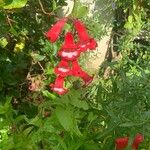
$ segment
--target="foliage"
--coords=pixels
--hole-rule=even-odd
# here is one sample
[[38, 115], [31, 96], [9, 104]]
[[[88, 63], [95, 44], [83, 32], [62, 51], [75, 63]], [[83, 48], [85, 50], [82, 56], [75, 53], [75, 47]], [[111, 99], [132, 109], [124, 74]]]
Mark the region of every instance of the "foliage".
[[[57, 96], [49, 90], [48, 84], [54, 81], [55, 76], [53, 70], [58, 61], [56, 54], [60, 45], [62, 42], [61, 38], [56, 44], [52, 45], [45, 39], [44, 34], [57, 18], [57, 10], [66, 4], [63, 0], [53, 1], [46, 0], [40, 1], [31, 0], [27, 2], [26, 0], [15, 0], [11, 1], [3, 0], [0, 3], [0, 20], [1, 24], [0, 33], [0, 150], [36, 150], [40, 149], [49, 150], [109, 150], [115, 148], [114, 140], [118, 137], [128, 136], [132, 140], [136, 133], [142, 133], [145, 137], [144, 143], [140, 145], [140, 150], [150, 150], [150, 144], [150, 78], [150, 54], [149, 50], [150, 46], [149, 37], [150, 24], [149, 15], [149, 9], [150, 4], [148, 0], [128, 0], [124, 1], [118, 0], [109, 3], [109, 7], [113, 6], [110, 11], [115, 14], [110, 23], [112, 28], [112, 40], [109, 51], [111, 53], [113, 49], [120, 59], [108, 57], [105, 62], [100, 66], [99, 77], [89, 88], [82, 88], [79, 81], [75, 81], [71, 78], [67, 78], [67, 84], [71, 89], [69, 93], [61, 97]], [[80, 1], [76, 1], [71, 17], [76, 17], [85, 20], [88, 27], [95, 37], [99, 39], [106, 34], [107, 22], [103, 21], [102, 17], [99, 12], [95, 12], [93, 17], [86, 17], [88, 10], [87, 6], [81, 4]], [[32, 91], [29, 90], [29, 86], [35, 84], [36, 88]], [[71, 28], [69, 24], [63, 32], [69, 28]], [[101, 0], [97, 0], [96, 3], [100, 4]], [[70, 87], [72, 81], [74, 86]]]

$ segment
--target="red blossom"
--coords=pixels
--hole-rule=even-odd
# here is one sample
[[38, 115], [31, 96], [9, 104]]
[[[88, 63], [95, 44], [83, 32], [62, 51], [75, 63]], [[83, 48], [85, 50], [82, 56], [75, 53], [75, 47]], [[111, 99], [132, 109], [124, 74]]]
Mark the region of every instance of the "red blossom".
[[[120, 137], [122, 138], [118, 138], [115, 140], [116, 146], [116, 150], [123, 150], [128, 146], [128, 142], [129, 138], [127, 137]], [[138, 150], [139, 144], [143, 142], [144, 138], [144, 136], [140, 134], [137, 134], [134, 139], [132, 144], [132, 148], [135, 150]]]
[[80, 53], [81, 52], [77, 51], [77, 47], [75, 43], [74, 44], [73, 34], [71, 32], [67, 32], [65, 36], [65, 40], [64, 45], [60, 48], [62, 49], [58, 52], [58, 56], [59, 56], [63, 59], [68, 61], [72, 61], [77, 59], [79, 57]]
[[74, 23], [75, 28], [78, 34], [79, 39], [78, 46], [78, 50], [81, 52], [83, 52], [87, 50], [88, 49], [92, 50], [96, 48], [97, 46], [97, 42], [92, 38], [88, 35], [86, 28], [84, 25], [85, 24], [82, 24], [79, 20], [75, 20]]
[[135, 138], [134, 139], [132, 146], [132, 147], [134, 150], [138, 150], [139, 144], [143, 142], [144, 140], [144, 136], [140, 134], [137, 134]]
[[64, 26], [68, 19], [66, 18], [62, 18], [62, 19], [57, 22], [57, 23], [52, 26], [46, 34], [46, 36], [50, 41], [51, 42], [53, 43], [58, 39], [59, 35], [61, 32]]
[[62, 95], [68, 92], [68, 89], [66, 89], [63, 87], [64, 83], [64, 77], [58, 76], [55, 81], [55, 83], [50, 84], [51, 89], [55, 92], [60, 95]]
[[63, 60], [61, 60], [57, 67], [56, 67], [54, 71], [55, 71], [55, 73], [60, 75], [61, 76], [65, 76], [63, 77], [70, 75], [71, 75], [71, 70], [67, 61]]
[[93, 78], [93, 77], [89, 75], [84, 71], [81, 69], [79, 65], [77, 60], [76, 60], [72, 62], [72, 75], [77, 77], [81, 77], [82, 78], [84, 82], [84, 86], [87, 86], [92, 82]]
[[121, 137], [123, 138], [118, 138], [115, 140], [116, 146], [116, 150], [123, 150], [127, 147], [128, 143], [128, 137]]
[[[69, 75], [78, 77], [82, 78], [84, 82], [84, 86], [86, 86], [90, 84], [92, 82], [93, 78], [93, 77], [89, 75], [84, 71], [81, 69], [79, 65], [77, 60], [80, 55], [80, 53], [89, 49], [91, 50], [96, 48], [97, 46], [97, 44], [95, 40], [89, 36], [86, 29], [82, 23], [80, 21], [76, 20], [75, 19], [74, 24], [75, 28], [77, 31], [79, 38], [79, 42], [76, 44], [74, 41], [73, 33], [69, 32], [66, 33], [64, 43], [58, 52], [58, 55], [61, 59], [60, 63], [58, 65], [54, 70], [57, 75], [58, 75], [55, 81], [55, 83], [51, 84], [50, 85], [51, 89], [58, 94], [61, 95], [65, 94], [68, 90], [63, 87], [64, 82], [64, 78]], [[67, 20], [68, 19], [64, 18], [59, 21], [48, 31], [46, 35], [48, 39], [52, 42], [54, 42], [57, 40], [62, 29]], [[70, 66], [71, 64], [72, 62], [72, 67]]]

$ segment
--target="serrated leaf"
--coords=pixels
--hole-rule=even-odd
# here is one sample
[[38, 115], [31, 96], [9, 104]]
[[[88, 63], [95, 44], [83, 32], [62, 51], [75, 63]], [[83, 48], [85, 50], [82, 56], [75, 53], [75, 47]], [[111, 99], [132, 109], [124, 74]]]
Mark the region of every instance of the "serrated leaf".
[[10, 9], [21, 8], [25, 6], [28, 0], [14, 0], [9, 4], [4, 6], [4, 9]]

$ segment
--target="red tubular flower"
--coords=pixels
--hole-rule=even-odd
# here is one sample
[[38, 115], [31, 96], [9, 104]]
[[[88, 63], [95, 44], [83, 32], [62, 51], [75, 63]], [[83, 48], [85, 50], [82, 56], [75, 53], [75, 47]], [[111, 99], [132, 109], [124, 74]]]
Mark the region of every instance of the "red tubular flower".
[[64, 77], [58, 76], [55, 81], [55, 83], [50, 84], [51, 89], [55, 92], [60, 95], [62, 95], [68, 92], [68, 89], [66, 89], [63, 87], [64, 81]]
[[69, 65], [67, 61], [63, 60], [61, 60], [57, 67], [56, 67], [54, 71], [55, 71], [55, 73], [60, 75], [61, 76], [65, 76], [63, 77], [70, 75], [71, 75], [71, 68], [70, 70]]
[[78, 48], [79, 51], [82, 52], [86, 51], [88, 49], [92, 50], [96, 48], [97, 46], [97, 42], [92, 38], [88, 35], [86, 28], [84, 25], [85, 24], [82, 24], [79, 20], [75, 20], [74, 23], [74, 25], [79, 37]]
[[81, 77], [82, 78], [84, 82], [84, 86], [87, 86], [92, 82], [93, 78], [93, 77], [88, 75], [86, 72], [81, 69], [77, 61], [78, 60], [76, 60], [72, 62], [72, 75], [74, 76]]
[[132, 147], [134, 150], [138, 150], [139, 144], [143, 142], [144, 138], [144, 136], [140, 134], [137, 134], [134, 139], [132, 146]]
[[79, 57], [80, 53], [81, 52], [77, 51], [77, 47], [75, 43], [74, 44], [73, 34], [71, 32], [67, 32], [65, 36], [65, 42], [61, 49], [58, 53], [58, 57], [59, 56], [63, 59], [68, 61], [72, 61], [77, 59]]
[[127, 147], [128, 143], [128, 137], [121, 137], [123, 138], [118, 138], [115, 140], [116, 146], [116, 150], [123, 150]]
[[51, 42], [53, 43], [58, 39], [59, 35], [61, 32], [64, 26], [67, 21], [67, 18], [62, 18], [62, 19], [57, 22], [57, 23], [52, 26], [46, 34], [46, 36], [50, 41]]

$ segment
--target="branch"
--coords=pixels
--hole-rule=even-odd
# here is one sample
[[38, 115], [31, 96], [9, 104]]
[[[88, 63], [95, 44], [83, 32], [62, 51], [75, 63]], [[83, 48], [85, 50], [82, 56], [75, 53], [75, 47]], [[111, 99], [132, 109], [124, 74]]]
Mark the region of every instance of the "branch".
[[50, 13], [45, 11], [45, 10], [41, 1], [42, 0], [38, 0], [39, 3], [42, 11], [44, 14], [51, 16], [52, 15], [56, 15], [52, 12], [50, 12]]

